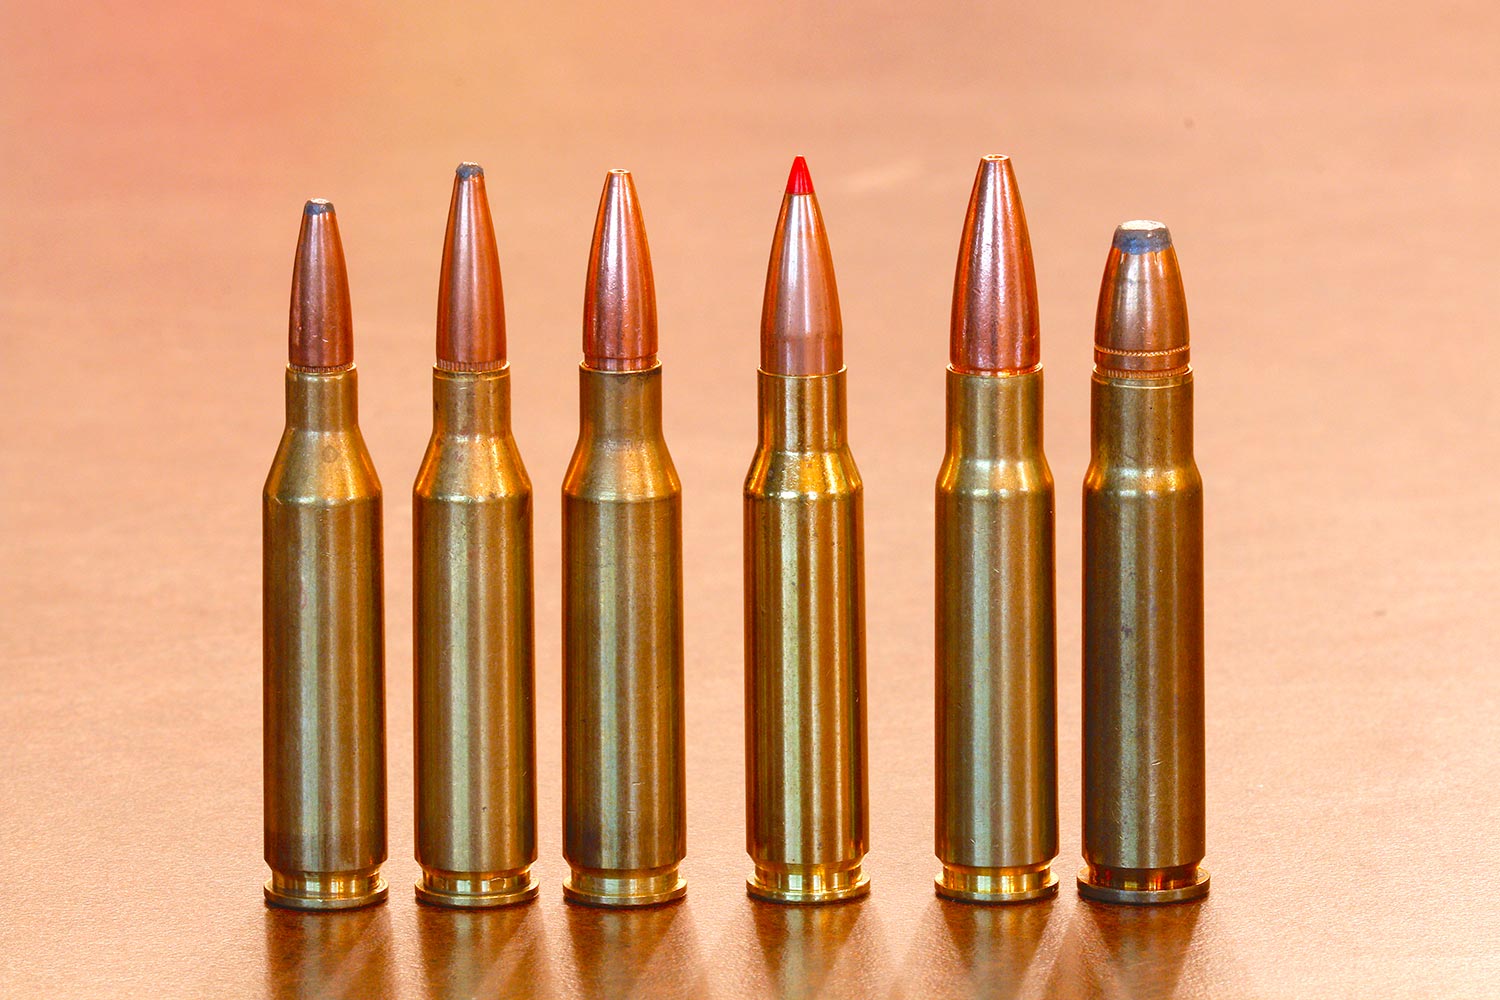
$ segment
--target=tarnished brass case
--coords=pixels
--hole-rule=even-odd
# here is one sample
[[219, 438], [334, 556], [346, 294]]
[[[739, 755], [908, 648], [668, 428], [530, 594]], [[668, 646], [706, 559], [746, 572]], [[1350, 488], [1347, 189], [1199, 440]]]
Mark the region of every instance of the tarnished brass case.
[[1083, 613], [1083, 851], [1086, 864], [1079, 876], [1079, 893], [1095, 900], [1126, 903], [1164, 903], [1200, 897], [1208, 892], [1209, 874], [1199, 866], [1205, 852], [1205, 771], [1202, 481], [1193, 456], [1192, 372], [1153, 378], [1113, 377], [1096, 372], [1092, 385], [1092, 457], [1084, 480]]
[[1054, 484], [1042, 447], [1042, 371], [1015, 374], [968, 374], [949, 370], [947, 374], [947, 451], [936, 485], [936, 854], [943, 866], [936, 888], [941, 896], [973, 902], [1013, 902], [1054, 895], [1058, 881], [1050, 866], [1058, 851], [1055, 664]]
[[563, 752], [564, 854], [571, 870], [563, 892], [573, 902], [614, 907], [653, 905], [682, 897], [687, 885], [677, 870], [686, 853], [685, 744], [681, 521], [681, 486], [662, 433], [661, 367], [611, 373], [580, 367], [580, 435], [562, 489], [564, 737]]
[[868, 805], [862, 537], [862, 482], [846, 441], [845, 371], [825, 375], [785, 376], [759, 372], [759, 442], [745, 485], [747, 849], [755, 866], [747, 887], [752, 896], [783, 903], [819, 903], [855, 897], [870, 890], [862, 865], [868, 846]]
[[509, 371], [459, 372], [434, 369], [434, 429], [413, 489], [416, 857], [423, 871], [415, 893], [423, 902], [456, 907], [500, 906], [533, 898], [538, 889], [529, 869], [536, 858], [536, 814], [531, 486], [511, 432]]
[[272, 871], [264, 896], [272, 905], [311, 910], [348, 909], [383, 901], [388, 891], [379, 867], [387, 858], [381, 486], [357, 425], [357, 376], [352, 368], [330, 372], [307, 372], [289, 368], [286, 377], [286, 428], [263, 491], [263, 714], [265, 859]]

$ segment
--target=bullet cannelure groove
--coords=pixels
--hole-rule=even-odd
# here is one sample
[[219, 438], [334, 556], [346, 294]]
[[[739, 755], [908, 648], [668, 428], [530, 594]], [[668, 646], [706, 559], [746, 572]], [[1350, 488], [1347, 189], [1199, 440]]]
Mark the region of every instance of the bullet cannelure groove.
[[419, 900], [432, 905], [467, 908], [502, 906], [533, 899], [539, 889], [530, 869], [537, 856], [534, 691], [532, 488], [510, 427], [510, 388], [499, 255], [481, 166], [464, 162], [456, 170], [443, 249], [438, 298], [432, 434], [413, 486], [415, 802], [416, 858], [423, 872], [414, 889]]
[[379, 869], [387, 857], [381, 486], [359, 429], [348, 282], [334, 206], [317, 199], [304, 208], [292, 283], [286, 387], [286, 426], [263, 490], [263, 714], [265, 859], [272, 872], [263, 894], [270, 905], [307, 910], [349, 909], [381, 902], [388, 891]]
[[579, 439], [562, 486], [564, 737], [563, 752], [564, 854], [571, 870], [563, 891], [570, 902], [605, 907], [647, 906], [682, 898], [687, 886], [678, 869], [686, 854], [685, 744], [681, 486], [662, 432], [662, 382], [651, 258], [635, 188], [629, 171], [613, 170], [607, 175], [596, 218], [585, 293]]
[[1095, 369], [1092, 382], [1091, 458], [1083, 488], [1083, 868], [1078, 877], [1079, 892], [1090, 899], [1120, 903], [1166, 903], [1202, 897], [1209, 889], [1209, 875], [1200, 865], [1205, 853], [1205, 755], [1203, 577], [1203, 485], [1193, 454], [1193, 378], [1189, 363], [1187, 315], [1178, 261], [1168, 229], [1158, 222], [1132, 221], [1117, 228], [1101, 284], [1095, 335]]
[[868, 819], [862, 535], [862, 482], [847, 444], [841, 317], [826, 232], [804, 159], [793, 163], [773, 240], [762, 316], [758, 444], [744, 487], [746, 676], [747, 848], [754, 866], [747, 888], [752, 896], [779, 903], [822, 903], [864, 895], [870, 888], [862, 863], [868, 848]]
[[969, 902], [1008, 903], [1055, 895], [1058, 882], [1051, 866], [1058, 849], [1055, 680], [1054, 483], [1042, 448], [1042, 379], [1036, 287], [1029, 237], [1011, 163], [1005, 156], [986, 156], [980, 163], [970, 198], [955, 276], [947, 389], [947, 448], [936, 486], [936, 751], [935, 852], [943, 866], [936, 885], [939, 895]]

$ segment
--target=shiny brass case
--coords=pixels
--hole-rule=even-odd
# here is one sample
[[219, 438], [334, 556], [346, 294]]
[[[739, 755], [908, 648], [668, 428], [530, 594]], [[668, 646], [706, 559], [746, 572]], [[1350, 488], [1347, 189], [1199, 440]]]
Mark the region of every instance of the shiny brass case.
[[819, 903], [860, 896], [870, 889], [862, 864], [868, 848], [868, 805], [862, 535], [862, 482], [846, 441], [845, 371], [822, 375], [785, 376], [759, 371], [759, 443], [744, 486], [746, 673], [747, 849], [755, 867], [747, 889], [752, 896], [781, 903]]
[[272, 871], [264, 896], [271, 905], [308, 910], [348, 909], [381, 902], [388, 893], [379, 868], [387, 858], [381, 486], [357, 424], [357, 376], [353, 368], [318, 373], [289, 368], [286, 377], [286, 427], [263, 491], [263, 714], [265, 859]]
[[415, 892], [422, 902], [455, 907], [501, 906], [534, 898], [538, 889], [529, 869], [536, 858], [536, 813], [531, 485], [511, 433], [509, 369], [459, 373], [438, 368], [433, 372], [433, 432], [413, 488], [416, 858], [423, 870]]
[[935, 888], [941, 896], [972, 902], [1013, 902], [1055, 895], [1058, 881], [1050, 866], [1058, 851], [1056, 713], [1054, 522], [1055, 489], [1042, 446], [1042, 370], [1013, 374], [966, 374], [949, 369], [947, 375], [947, 451], [936, 484], [936, 854], [943, 867]]
[[1193, 456], [1192, 377], [1190, 370], [1155, 378], [1116, 377], [1096, 371], [1092, 385], [1092, 451], [1083, 491], [1083, 849], [1085, 865], [1078, 878], [1079, 892], [1090, 899], [1122, 903], [1166, 903], [1206, 895], [1210, 876], [1199, 865], [1205, 853], [1205, 771], [1202, 481]]
[[601, 371], [580, 367], [580, 438], [563, 481], [563, 730], [564, 855], [572, 871], [563, 888], [567, 900], [590, 905], [620, 907], [658, 904], [682, 897], [687, 885], [677, 870], [686, 853], [685, 742], [681, 519], [681, 486], [662, 433], [662, 373], [659, 365], [640, 371]]

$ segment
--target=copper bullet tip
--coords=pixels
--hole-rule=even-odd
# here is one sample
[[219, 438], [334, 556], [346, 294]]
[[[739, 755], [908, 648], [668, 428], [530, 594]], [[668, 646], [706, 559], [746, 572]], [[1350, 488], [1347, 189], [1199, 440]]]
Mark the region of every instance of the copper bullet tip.
[[485, 188], [483, 167], [466, 161], [456, 168], [443, 249], [437, 311], [437, 367], [453, 371], [485, 371], [503, 368], [507, 360], [503, 295], [498, 250]]
[[1027, 372], [1040, 365], [1040, 339], [1035, 271], [1028, 229], [1011, 161], [1007, 156], [989, 155], [981, 158], [967, 209], [955, 276], [950, 329], [950, 364], [955, 371], [982, 374]]
[[313, 199], [305, 203], [295, 259], [289, 310], [289, 363], [295, 368], [316, 371], [333, 371], [349, 367], [353, 362], [352, 317], [345, 259], [333, 205], [324, 199]]
[[1178, 260], [1166, 225], [1153, 221], [1140, 220], [1123, 223], [1116, 229], [1104, 272], [1096, 317], [1095, 364], [1100, 373], [1120, 377], [1163, 377], [1187, 372], [1189, 360], [1189, 325]]
[[825, 227], [804, 158], [795, 159], [775, 230], [767, 276], [761, 324], [761, 367], [766, 373], [784, 375], [816, 375], [833, 373], [843, 369], [841, 317], [832, 260]]
[[628, 170], [616, 169], [607, 173], [596, 217], [588, 267], [583, 320], [583, 350], [585, 367], [602, 371], [638, 371], [652, 368], [657, 362], [658, 338], [654, 278], [645, 228], [631, 174]]

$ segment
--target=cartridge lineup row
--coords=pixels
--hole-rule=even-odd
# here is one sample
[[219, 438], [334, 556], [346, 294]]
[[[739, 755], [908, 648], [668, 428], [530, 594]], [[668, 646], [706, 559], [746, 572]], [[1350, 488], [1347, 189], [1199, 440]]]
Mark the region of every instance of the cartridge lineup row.
[[[1054, 484], [1042, 449], [1042, 372], [1035, 278], [1027, 226], [1008, 158], [982, 158], [964, 224], [952, 306], [946, 449], [936, 486], [936, 837], [939, 894], [973, 902], [1014, 902], [1055, 894], [1058, 845], [1055, 682]], [[1117, 228], [1105, 267], [1095, 327], [1090, 464], [1084, 480], [1083, 896], [1120, 903], [1172, 902], [1205, 894], [1202, 489], [1192, 450], [1192, 379], [1181, 274], [1166, 227], [1131, 221]], [[746, 792], [751, 895], [784, 903], [819, 903], [865, 894], [869, 820], [861, 480], [848, 445], [840, 310], [825, 228], [804, 160], [794, 162], [774, 235], [761, 320], [757, 444], [744, 488]], [[654, 284], [642, 217], [629, 173], [608, 173], [594, 230], [584, 302], [579, 441], [563, 481], [563, 842], [568, 900], [602, 906], [654, 905], [683, 896], [686, 846], [681, 487], [664, 439]], [[531, 485], [513, 439], [500, 266], [481, 168], [463, 163], [455, 176], [439, 284], [432, 435], [413, 488], [417, 897], [458, 908], [503, 905], [535, 897], [536, 803]], [[285, 430], [263, 493], [265, 898], [277, 906], [342, 910], [387, 896], [381, 487], [358, 428], [348, 283], [333, 206], [314, 200], [305, 205], [292, 285]]]

